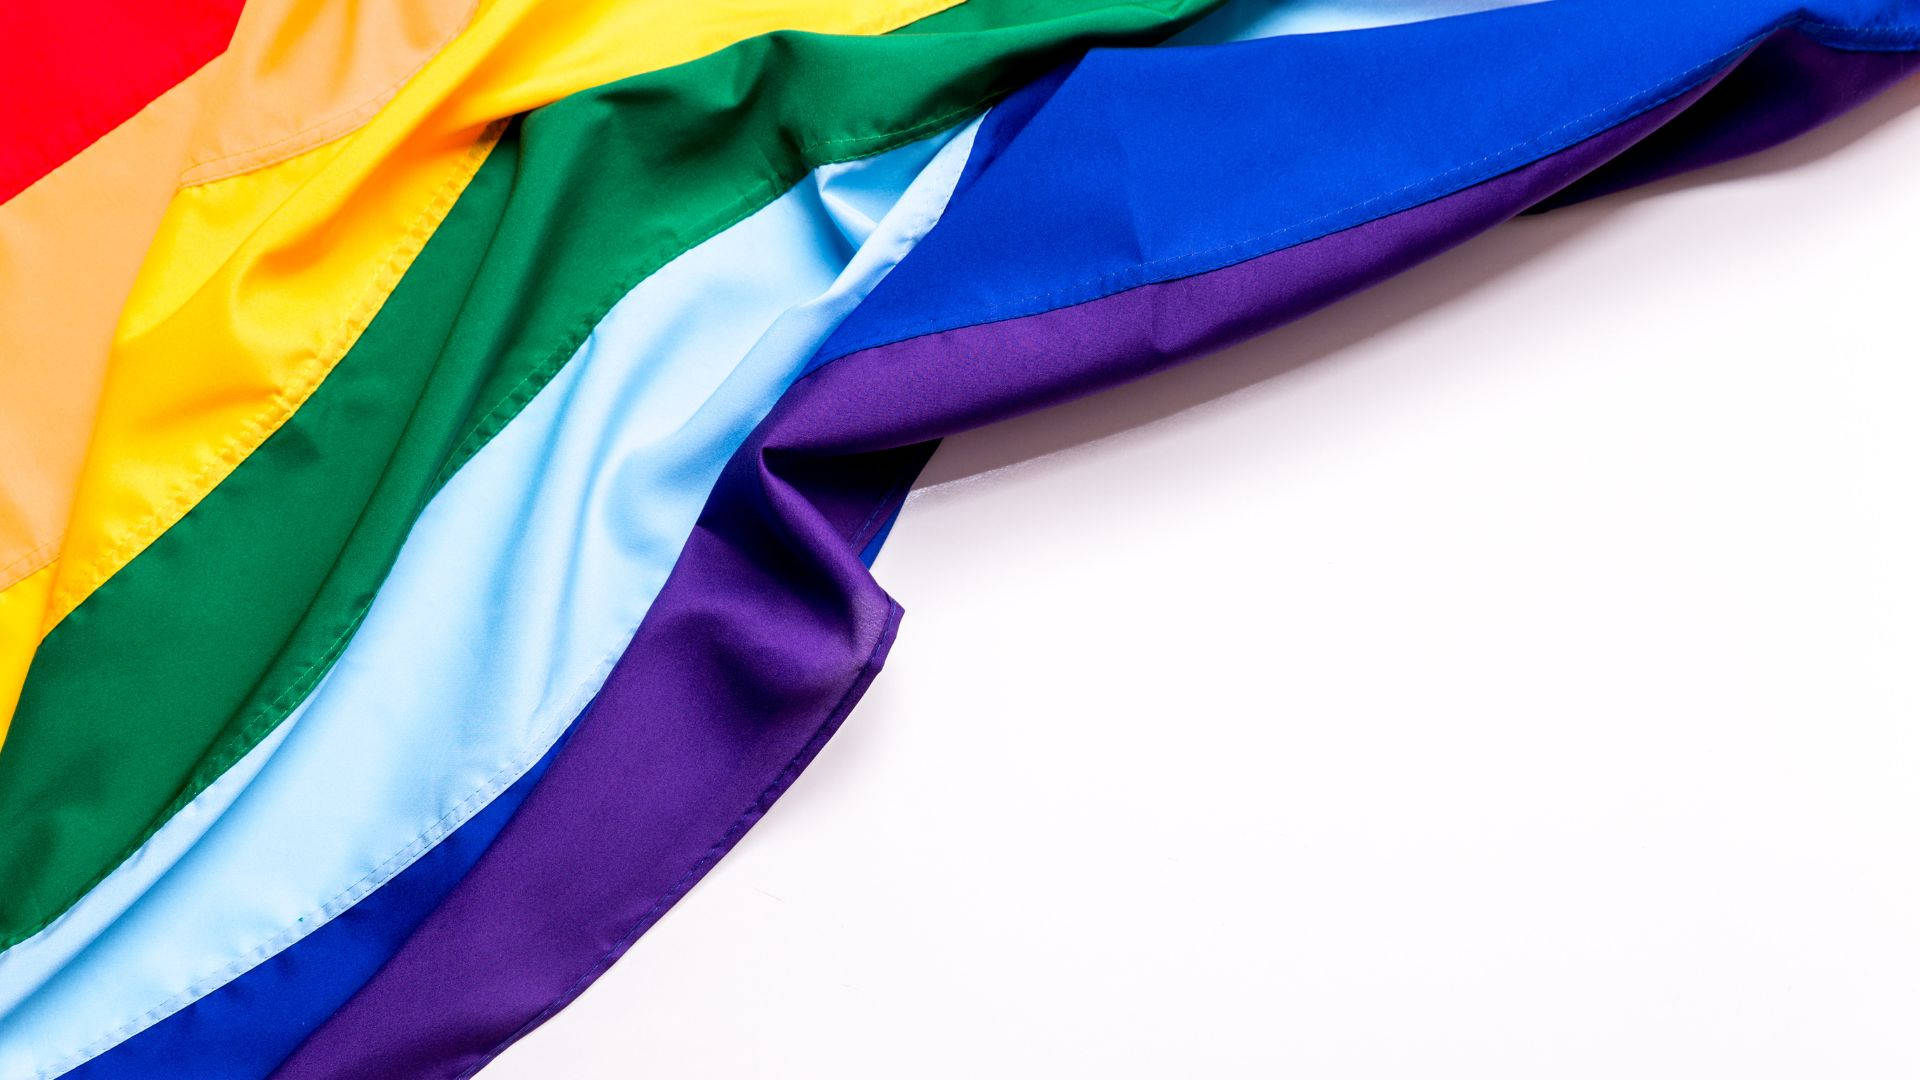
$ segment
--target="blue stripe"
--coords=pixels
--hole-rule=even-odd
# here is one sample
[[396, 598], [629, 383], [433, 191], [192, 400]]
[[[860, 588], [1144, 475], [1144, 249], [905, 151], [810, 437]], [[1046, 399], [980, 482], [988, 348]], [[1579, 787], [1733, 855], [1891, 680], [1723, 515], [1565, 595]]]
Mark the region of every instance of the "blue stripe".
[[[935, 332], [1029, 315], [1228, 266], [1442, 197], [1550, 155], [1688, 90], [1777, 27], [1793, 22], [1824, 44], [1861, 48], [1912, 47], [1920, 38], [1920, 6], [1910, 0], [1828, 0], [1803, 6], [1777, 0], [1555, 1], [1384, 29], [1282, 37], [1201, 49], [1095, 50], [1066, 74], [1017, 94], [999, 110], [1025, 123], [989, 123], [981, 152], [994, 167], [971, 173], [938, 228], [830, 339], [814, 366], [854, 351]], [[1125, 92], [1139, 84], [1159, 88], [1153, 95]], [[1062, 168], [1097, 161], [1100, 168]]]
[[270, 1073], [316, 1028], [363, 986], [456, 885], [504, 827], [565, 743], [564, 736], [537, 764], [484, 809], [387, 884], [294, 945], [163, 1022], [149, 1028], [65, 1075], [72, 1080], [175, 1080], [189, 1074], [197, 1080], [255, 1080]]

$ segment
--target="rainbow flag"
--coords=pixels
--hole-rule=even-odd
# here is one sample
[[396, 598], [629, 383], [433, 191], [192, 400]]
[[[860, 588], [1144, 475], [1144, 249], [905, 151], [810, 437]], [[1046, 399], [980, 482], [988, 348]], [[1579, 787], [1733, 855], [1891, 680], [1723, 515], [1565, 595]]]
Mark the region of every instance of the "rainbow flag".
[[1270, 331], [1504, 222], [1773, 146], [1862, 102], [1920, 65], [1920, 0], [1405, 0], [721, 0], [415, 0], [379, 5], [310, 0], [27, 0], [0, 13], [0, 87], [11, 102], [0, 154], [0, 1079], [465, 1077], [580, 993], [728, 852], [817, 753], [880, 669], [902, 614], [868, 570], [919, 471], [942, 437], [1102, 389]]

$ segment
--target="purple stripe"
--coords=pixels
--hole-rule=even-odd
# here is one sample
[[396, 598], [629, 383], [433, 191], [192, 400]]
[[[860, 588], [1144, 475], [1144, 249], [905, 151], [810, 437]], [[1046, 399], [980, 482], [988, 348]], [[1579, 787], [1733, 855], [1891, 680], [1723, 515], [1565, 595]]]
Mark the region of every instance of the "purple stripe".
[[665, 588], [567, 747], [491, 851], [387, 967], [275, 1075], [286, 1078], [465, 1077], [574, 997], [643, 933], [763, 814], [840, 723], [878, 669], [901, 614], [860, 563], [859, 552], [896, 508], [937, 438], [1091, 392], [1253, 336], [1388, 277], [1542, 201], [1621, 154], [1699, 100], [1708, 86], [1534, 164], [1415, 209], [1204, 275], [1138, 288], [1066, 309], [913, 339], [845, 356], [796, 384], [728, 467]]
[[1862, 52], [1825, 47], [1799, 31], [1782, 32], [1754, 52], [1686, 113], [1622, 155], [1535, 209], [1543, 210], [1600, 196], [1734, 159], [1783, 143], [1838, 116], [1908, 75], [1920, 62], [1920, 55], [1913, 52]]

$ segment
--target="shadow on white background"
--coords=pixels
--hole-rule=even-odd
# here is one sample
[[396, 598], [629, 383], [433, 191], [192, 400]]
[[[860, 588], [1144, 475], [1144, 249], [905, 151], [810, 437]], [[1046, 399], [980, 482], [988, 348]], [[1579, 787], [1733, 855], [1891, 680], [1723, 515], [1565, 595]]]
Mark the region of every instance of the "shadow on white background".
[[1120, 390], [952, 440], [938, 452], [875, 571], [909, 612], [889, 667], [818, 762], [735, 852], [587, 995], [487, 1070], [504, 1077], [1300, 1076], [1318, 1078], [1914, 1077], [1920, 1061], [1920, 344], [1920, 79], [1789, 147], [1673, 182], [1511, 224], [1365, 294], [1247, 345]]

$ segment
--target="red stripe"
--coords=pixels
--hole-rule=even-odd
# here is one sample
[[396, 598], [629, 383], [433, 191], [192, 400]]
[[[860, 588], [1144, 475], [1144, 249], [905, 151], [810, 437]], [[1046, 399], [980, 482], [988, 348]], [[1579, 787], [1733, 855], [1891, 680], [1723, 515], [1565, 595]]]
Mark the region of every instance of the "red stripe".
[[231, 37], [243, 0], [10, 0], [0, 3], [0, 141], [0, 202], [10, 198], [99, 138], [220, 53]]

